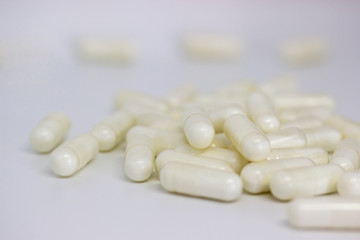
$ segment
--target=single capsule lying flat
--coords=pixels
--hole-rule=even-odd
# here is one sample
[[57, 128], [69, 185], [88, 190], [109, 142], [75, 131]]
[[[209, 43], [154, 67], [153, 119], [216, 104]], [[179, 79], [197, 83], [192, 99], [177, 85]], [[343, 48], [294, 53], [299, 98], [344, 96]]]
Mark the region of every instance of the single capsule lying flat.
[[295, 227], [302, 228], [325, 229], [360, 229], [360, 198], [353, 198], [334, 196], [323, 196], [319, 197], [313, 198], [296, 199], [290, 203], [288, 211], [288, 219], [291, 225]]
[[172, 162], [178, 162], [196, 165], [199, 166], [206, 168], [214, 169], [222, 171], [234, 172], [231, 166], [226, 162], [218, 159], [205, 157], [196, 156], [184, 153], [177, 152], [169, 149], [170, 150], [165, 150], [160, 153], [156, 158], [155, 161], [155, 166], [158, 173], [160, 173], [163, 168], [168, 164]]
[[279, 120], [274, 106], [271, 99], [267, 96], [261, 92], [254, 92], [249, 95], [246, 102], [246, 107], [248, 114], [249, 118], [261, 129], [266, 133], [272, 132], [279, 129], [280, 125], [280, 121]]
[[30, 134], [30, 143], [33, 149], [40, 153], [46, 153], [51, 151], [61, 143], [65, 137], [70, 127], [70, 121], [68, 117], [63, 113], [59, 112], [55, 112], [42, 119], [39, 123]]
[[209, 147], [213, 140], [215, 135], [215, 130], [213, 125], [209, 116], [202, 108], [196, 107], [191, 107], [184, 111], [183, 116], [184, 132], [189, 144], [195, 148], [202, 149]]
[[91, 130], [91, 134], [97, 139], [99, 143], [99, 147], [100, 151], [108, 151], [112, 149], [119, 144], [124, 137], [129, 128], [133, 126], [135, 122], [135, 118], [127, 112], [123, 111], [119, 111], [114, 114], [108, 117], [99, 123]]
[[294, 168], [308, 166], [313, 166], [314, 162], [307, 158], [293, 158], [291, 159], [280, 159], [269, 161], [264, 161], [251, 163], [245, 166], [241, 172], [241, 177], [243, 181], [245, 190], [248, 192], [256, 194], [257, 193], [269, 192], [269, 184], [272, 177], [277, 171], [284, 169]]
[[50, 163], [51, 168], [57, 175], [62, 176], [71, 176], [82, 168], [91, 160], [96, 156], [99, 150], [98, 142], [92, 135], [88, 134], [83, 134], [69, 140], [65, 142], [54, 150], [51, 154], [51, 158]]
[[278, 199], [284, 201], [293, 199], [299, 197], [311, 197], [313, 196], [331, 193], [336, 191], [336, 186], [337, 182], [344, 170], [337, 165], [333, 164], [328, 164], [324, 165], [318, 165], [293, 169], [282, 170], [277, 172], [272, 178], [270, 183], [270, 187], [272, 195]]
[[267, 137], [262, 133], [260, 129], [251, 122], [246, 116], [239, 114], [235, 114], [226, 119], [224, 126], [224, 131], [226, 135], [234, 145], [239, 152], [244, 157], [248, 160], [253, 161], [259, 161], [264, 160], [270, 151], [270, 143]]
[[242, 182], [240, 177], [236, 173], [211, 169], [189, 164], [174, 162], [165, 165], [160, 174], [160, 182], [163, 188], [168, 191], [199, 197], [204, 197], [224, 201], [234, 201], [239, 198], [242, 192]]
[[330, 162], [336, 164], [340, 166], [347, 171], [351, 171], [359, 168], [360, 164], [360, 140], [348, 138], [343, 140], [336, 146], [331, 159]]
[[301, 147], [299, 148], [275, 148], [271, 150], [271, 152], [267, 155], [266, 160], [282, 159], [287, 158], [294, 158], [303, 157], [311, 159], [316, 165], [321, 164], [325, 164], [329, 162], [329, 156], [328, 152], [323, 149], [319, 147]]
[[340, 196], [347, 197], [360, 197], [360, 171], [358, 170], [356, 171], [346, 172], [342, 174], [337, 184], [337, 190]]

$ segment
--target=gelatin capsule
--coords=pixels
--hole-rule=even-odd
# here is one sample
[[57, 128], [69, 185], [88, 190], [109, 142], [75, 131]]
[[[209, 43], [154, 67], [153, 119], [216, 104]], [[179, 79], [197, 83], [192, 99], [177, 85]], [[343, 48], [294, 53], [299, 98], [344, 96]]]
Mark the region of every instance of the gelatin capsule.
[[241, 177], [243, 181], [244, 187], [246, 191], [254, 194], [268, 192], [269, 190], [269, 184], [272, 176], [278, 171], [284, 169], [294, 168], [314, 165], [313, 161], [307, 158], [294, 158], [290, 159], [280, 159], [269, 161], [264, 161], [251, 163], [245, 166], [241, 172]]
[[329, 96], [324, 94], [284, 94], [280, 95], [280, 94], [272, 97], [275, 105], [278, 109], [283, 109], [309, 107], [325, 107], [331, 109], [335, 108], [335, 103], [332, 97]]
[[319, 147], [301, 147], [299, 148], [280, 148], [272, 149], [268, 156], [267, 155], [266, 160], [282, 159], [287, 158], [297, 158], [302, 157], [311, 159], [316, 165], [321, 164], [327, 164], [329, 161], [329, 156], [328, 152], [323, 149]]
[[334, 115], [327, 119], [326, 124], [330, 126], [334, 127], [339, 130], [342, 134], [343, 138], [356, 138], [360, 140], [360, 124], [356, 123], [353, 121], [342, 116], [338, 115]]
[[277, 172], [272, 178], [270, 183], [270, 187], [272, 195], [278, 199], [283, 201], [289, 200], [300, 197], [311, 197], [324, 194], [332, 193], [336, 191], [336, 185], [338, 180], [343, 172], [342, 168], [334, 164], [328, 164], [324, 165], [318, 165], [293, 169], [282, 170]]
[[300, 129], [304, 129], [315, 128], [320, 127], [324, 125], [324, 120], [321, 119], [316, 117], [312, 117], [308, 116], [308, 117], [299, 118], [293, 121], [286, 122], [281, 124], [280, 128], [282, 129], [291, 127], [295, 127]]
[[33, 149], [40, 153], [47, 153], [51, 151], [61, 143], [65, 137], [70, 127], [70, 121], [68, 117], [64, 113], [58, 112], [54, 112], [49, 115], [40, 121], [36, 127], [33, 130], [30, 135], [30, 143]]
[[302, 147], [306, 146], [306, 137], [303, 132], [299, 129], [294, 127], [290, 128], [286, 128], [270, 133], [266, 135], [269, 140], [271, 144], [271, 148], [295, 148]]
[[259, 161], [264, 160], [270, 151], [270, 143], [267, 137], [262, 133], [260, 129], [251, 122], [247, 117], [240, 114], [236, 114], [229, 117], [225, 122], [224, 127], [224, 131], [226, 135], [230, 140], [243, 157], [251, 161]]
[[325, 229], [360, 229], [360, 198], [353, 198], [334, 196], [322, 196], [320, 197], [306, 199], [297, 199], [291, 202], [289, 206], [288, 217], [290, 224], [295, 227], [302, 228]]
[[127, 112], [123, 111], [119, 111], [114, 114], [108, 117], [99, 123], [91, 130], [91, 134], [97, 139], [99, 143], [99, 147], [100, 151], [108, 151], [112, 149], [118, 145], [124, 138], [127, 132], [135, 123], [135, 118]]
[[220, 133], [223, 132], [223, 128], [225, 120], [231, 116], [231, 115], [238, 114], [246, 115], [241, 105], [237, 104], [230, 104], [230, 105], [219, 108], [209, 112], [209, 116], [214, 127], [216, 133]]
[[332, 127], [326, 126], [321, 127], [302, 130], [304, 133], [306, 137], [306, 146], [318, 146], [323, 148], [329, 152], [335, 151], [334, 150], [337, 144], [341, 141], [342, 137], [341, 133], [336, 129]]
[[98, 141], [90, 134], [83, 134], [69, 140], [65, 142], [58, 147], [51, 153], [51, 157], [50, 164], [51, 168], [57, 175], [62, 176], [71, 176], [82, 168], [90, 161], [95, 158], [99, 150]]
[[249, 118], [264, 132], [267, 133], [272, 132], [278, 130], [280, 126], [280, 122], [277, 116], [276, 111], [271, 99], [263, 93], [259, 92], [254, 92], [249, 95], [246, 102], [246, 107]]
[[360, 197], [360, 170], [355, 170], [357, 171], [352, 171], [343, 173], [339, 180], [337, 184], [337, 190], [340, 196], [345, 197]]
[[343, 140], [336, 146], [336, 147], [333, 153], [332, 159], [329, 161], [340, 166], [347, 171], [351, 171], [359, 168], [360, 164], [360, 140], [348, 138]]
[[320, 119], [324, 121], [330, 117], [333, 113], [333, 109], [326, 107], [297, 107], [295, 108], [291, 108], [283, 109], [279, 111], [278, 116], [281, 122], [284, 122], [295, 121], [299, 119], [310, 117], [312, 117]]
[[211, 169], [189, 164], [174, 162], [165, 165], [160, 174], [160, 183], [165, 190], [197, 197], [201, 197], [224, 201], [234, 201], [239, 198], [242, 192], [242, 182], [240, 177], [236, 173]]

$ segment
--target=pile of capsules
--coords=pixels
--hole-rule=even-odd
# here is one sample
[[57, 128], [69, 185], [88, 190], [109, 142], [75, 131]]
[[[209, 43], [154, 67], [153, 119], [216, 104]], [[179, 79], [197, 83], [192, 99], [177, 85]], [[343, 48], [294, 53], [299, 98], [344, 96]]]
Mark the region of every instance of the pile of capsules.
[[[125, 139], [126, 143], [124, 169], [126, 176], [134, 182], [145, 182], [156, 172], [162, 186], [166, 191], [229, 202], [237, 200], [244, 189], [251, 194], [271, 193], [275, 198], [284, 201], [293, 200], [290, 205], [289, 220], [292, 225], [298, 227], [312, 227], [360, 229], [360, 125], [344, 117], [334, 113], [334, 100], [330, 96], [323, 94], [297, 94], [294, 80], [283, 78], [260, 85], [244, 81], [223, 87], [210, 94], [198, 93], [196, 89], [190, 86], [184, 86], [174, 90], [167, 98], [160, 99], [141, 93], [126, 91], [119, 92], [115, 98], [116, 112], [97, 124], [88, 134], [80, 135], [61, 144], [70, 127], [69, 117], [62, 113], [53, 113], [41, 121], [31, 133], [30, 142], [35, 150], [42, 153], [51, 152], [50, 168], [58, 175], [65, 177], [71, 176], [81, 169], [100, 152], [111, 151]], [[310, 198], [336, 192], [340, 195]]]

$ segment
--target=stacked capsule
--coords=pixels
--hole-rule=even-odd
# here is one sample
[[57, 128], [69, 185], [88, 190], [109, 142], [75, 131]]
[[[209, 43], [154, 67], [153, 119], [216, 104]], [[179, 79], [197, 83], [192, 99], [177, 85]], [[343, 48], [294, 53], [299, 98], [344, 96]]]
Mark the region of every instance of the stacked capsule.
[[[244, 190], [250, 194], [270, 193], [277, 199], [283, 201], [296, 200], [290, 206], [289, 218], [292, 225], [300, 227], [339, 227], [360, 228], [360, 220], [353, 224], [344, 223], [340, 226], [334, 221], [325, 222], [320, 220], [333, 212], [346, 215], [349, 209], [340, 206], [349, 204], [352, 216], [360, 219], [360, 199], [350, 200], [360, 196], [360, 125], [342, 116], [334, 114], [335, 102], [330, 96], [323, 94], [296, 94], [294, 81], [288, 78], [283, 78], [261, 85], [243, 81], [224, 87], [213, 93], [198, 93], [196, 89], [190, 86], [186, 86], [176, 89], [163, 100], [145, 94], [128, 91], [120, 91], [115, 98], [116, 112], [99, 123], [88, 133], [69, 140], [57, 147], [65, 136], [69, 126], [69, 120], [57, 115], [44, 119], [31, 135], [31, 143], [38, 152], [48, 152], [56, 148], [51, 155], [51, 169], [60, 176], [71, 176], [85, 166], [90, 160], [94, 159], [98, 151], [110, 151], [118, 146], [122, 141], [126, 141], [124, 168], [125, 175], [134, 182], [146, 182], [153, 174], [157, 175], [161, 185], [166, 191], [229, 202], [237, 200]], [[314, 204], [321, 204], [321, 200], [315, 203], [301, 198], [308, 198], [337, 192], [342, 196], [331, 200], [323, 199], [330, 204], [315, 213], [306, 209]], [[315, 218], [310, 214], [315, 214], [320, 221], [305, 220]]]

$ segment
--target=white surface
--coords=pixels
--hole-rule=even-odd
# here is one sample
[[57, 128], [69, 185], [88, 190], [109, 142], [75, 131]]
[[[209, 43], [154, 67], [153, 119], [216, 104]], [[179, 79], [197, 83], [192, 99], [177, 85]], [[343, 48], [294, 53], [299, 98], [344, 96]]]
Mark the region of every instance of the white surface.
[[[145, 184], [131, 183], [124, 175], [121, 148], [109, 153], [100, 153], [95, 160], [71, 178], [58, 178], [51, 171], [49, 165], [49, 155], [38, 155], [31, 150], [28, 139], [31, 130], [39, 120], [54, 110], [62, 110], [70, 116], [72, 123], [69, 137], [90, 131], [93, 126], [113, 111], [112, 101], [116, 91], [127, 88], [163, 96], [179, 83], [192, 82], [203, 91], [211, 90], [235, 80], [244, 78], [264, 81], [286, 73], [297, 78], [302, 89], [307, 92], [324, 92], [333, 95], [338, 104], [338, 112], [356, 121], [360, 120], [358, 87], [360, 60], [359, 44], [360, 40], [360, 4], [356, 1], [275, 1], [271, 3], [264, 1], [247, 2], [235, 1], [151, 1], [134, 1], [127, 3], [115, 1], [18, 1], [0, 2], [0, 232], [0, 239], [183, 239], [229, 239], [252, 238], [261, 239], [271, 237], [282, 239], [359, 239], [360, 233], [355, 231], [321, 231], [297, 230], [290, 227], [286, 221], [286, 209], [289, 204], [278, 202], [269, 195], [254, 196], [244, 195], [237, 201], [229, 204], [165, 193], [155, 176]], [[245, 52], [242, 58], [234, 62], [207, 64], [187, 61], [180, 47], [179, 37], [186, 33], [204, 30], [234, 34], [244, 43]], [[123, 67], [94, 65], [81, 63], [74, 53], [72, 47], [77, 37], [104, 36], [122, 36], [132, 41], [140, 47], [139, 55], [133, 64]], [[280, 57], [280, 49], [283, 42], [293, 37], [318, 34], [329, 40], [331, 47], [331, 56], [323, 65], [306, 68], [296, 68], [284, 63]]]

